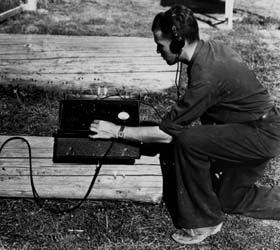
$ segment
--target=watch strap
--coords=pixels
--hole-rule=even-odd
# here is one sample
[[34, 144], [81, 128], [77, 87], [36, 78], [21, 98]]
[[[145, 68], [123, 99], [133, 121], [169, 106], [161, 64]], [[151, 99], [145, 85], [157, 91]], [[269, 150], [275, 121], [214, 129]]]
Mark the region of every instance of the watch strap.
[[122, 125], [119, 130], [117, 136], [119, 138], [123, 139], [124, 137], [124, 132], [125, 126]]

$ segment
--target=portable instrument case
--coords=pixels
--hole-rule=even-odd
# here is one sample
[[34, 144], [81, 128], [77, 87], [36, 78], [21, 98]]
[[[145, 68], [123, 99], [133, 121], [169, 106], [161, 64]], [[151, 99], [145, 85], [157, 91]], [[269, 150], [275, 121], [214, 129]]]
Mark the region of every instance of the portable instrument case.
[[95, 120], [106, 120], [114, 123], [118, 125], [131, 126], [139, 126], [139, 103], [137, 100], [129, 99], [72, 99], [60, 101], [59, 112], [59, 128], [54, 135], [53, 162], [60, 163], [85, 163], [94, 164], [100, 162], [108, 164], [133, 164], [136, 158], [140, 158], [140, 147], [139, 143], [120, 139], [93, 139], [89, 138], [89, 134], [93, 133], [89, 129], [91, 123]]

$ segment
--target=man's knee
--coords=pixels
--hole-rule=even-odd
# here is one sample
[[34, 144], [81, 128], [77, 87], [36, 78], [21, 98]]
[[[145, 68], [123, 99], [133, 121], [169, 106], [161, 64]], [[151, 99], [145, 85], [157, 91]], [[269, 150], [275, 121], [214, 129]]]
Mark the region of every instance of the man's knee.
[[244, 199], [249, 192], [250, 192], [251, 188], [247, 187], [242, 187], [234, 189], [231, 190], [229, 189], [223, 192], [222, 190], [218, 193], [218, 197], [220, 201], [221, 207], [223, 211], [230, 214], [231, 213], [233, 214], [240, 213], [239, 208], [240, 210], [240, 205], [243, 203]]

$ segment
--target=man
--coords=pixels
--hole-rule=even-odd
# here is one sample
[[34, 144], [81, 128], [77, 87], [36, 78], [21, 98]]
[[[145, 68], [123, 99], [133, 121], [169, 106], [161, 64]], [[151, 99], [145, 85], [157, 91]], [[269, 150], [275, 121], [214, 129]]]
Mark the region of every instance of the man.
[[[169, 65], [181, 62], [188, 65], [188, 86], [183, 97], [179, 100], [166, 115], [159, 126], [147, 127], [121, 127], [105, 121], [93, 121], [90, 128], [95, 134], [91, 138], [117, 138], [120, 130], [124, 133], [124, 138], [130, 140], [136, 140], [146, 143], [165, 143], [172, 146], [174, 153], [174, 165], [171, 170], [174, 176], [173, 186], [166, 187], [174, 190], [172, 202], [166, 205], [171, 207], [173, 223], [180, 230], [171, 236], [178, 243], [189, 244], [197, 243], [220, 231], [224, 217], [224, 212], [231, 213], [237, 213], [258, 218], [265, 218], [280, 219], [280, 187], [271, 188], [254, 186], [256, 181], [263, 173], [267, 162], [273, 157], [280, 153], [280, 116], [273, 100], [269, 95], [267, 90], [262, 86], [236, 53], [229, 48], [213, 41], [205, 42], [199, 39], [198, 25], [191, 10], [183, 6], [174, 6], [169, 10], [156, 16], [152, 26], [153, 33], [158, 52]], [[189, 124], [200, 117], [202, 125], [190, 127]]]

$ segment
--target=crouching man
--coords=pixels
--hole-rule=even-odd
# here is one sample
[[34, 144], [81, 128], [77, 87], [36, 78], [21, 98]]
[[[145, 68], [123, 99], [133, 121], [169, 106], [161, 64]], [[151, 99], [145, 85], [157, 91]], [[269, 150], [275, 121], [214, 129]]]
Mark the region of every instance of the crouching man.
[[[106, 121], [93, 121], [90, 128], [95, 133], [92, 138], [117, 138], [119, 129], [123, 130], [124, 138], [128, 140], [136, 140], [146, 143], [165, 143], [171, 145], [174, 160], [174, 164], [171, 170], [174, 175], [174, 181], [171, 187], [163, 187], [174, 191], [172, 202], [168, 203], [174, 224], [179, 230], [172, 235], [173, 240], [183, 244], [199, 243], [209, 236], [215, 234], [221, 230], [225, 212], [267, 219], [280, 219], [280, 187], [258, 187], [254, 185], [257, 179], [262, 175], [269, 160], [280, 153], [280, 117], [279, 110], [265, 88], [259, 83], [254, 74], [242, 61], [239, 55], [231, 49], [218, 42], [200, 40], [197, 22], [191, 10], [183, 6], [175, 6], [165, 12], [156, 15], [153, 22], [152, 30], [157, 47], [157, 51], [168, 64], [172, 65], [180, 62], [187, 65], [188, 81], [184, 96], [180, 98], [163, 119], [159, 126], [145, 127], [121, 127]], [[200, 117], [201, 125], [189, 127], [190, 123]]]

